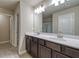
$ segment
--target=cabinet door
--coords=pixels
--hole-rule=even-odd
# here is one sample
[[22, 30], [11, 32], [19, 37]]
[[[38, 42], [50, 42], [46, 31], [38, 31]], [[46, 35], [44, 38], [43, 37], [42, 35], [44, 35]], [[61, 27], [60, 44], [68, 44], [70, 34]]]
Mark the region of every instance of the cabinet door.
[[62, 53], [74, 58], [79, 58], [79, 50], [75, 50], [75, 49], [63, 46], [62, 51]]
[[32, 41], [31, 41], [31, 54], [33, 57], [37, 57], [37, 43]]
[[69, 57], [60, 53], [53, 51], [52, 54], [52, 58], [69, 58]]
[[26, 48], [27, 52], [31, 53], [30, 52], [31, 46], [30, 45], [30, 41], [29, 37], [27, 38], [26, 39]]
[[38, 49], [39, 53], [38, 51], [39, 55], [38, 53], [39, 58], [51, 58], [51, 49], [48, 48], [43, 46], [39, 45], [39, 51]]

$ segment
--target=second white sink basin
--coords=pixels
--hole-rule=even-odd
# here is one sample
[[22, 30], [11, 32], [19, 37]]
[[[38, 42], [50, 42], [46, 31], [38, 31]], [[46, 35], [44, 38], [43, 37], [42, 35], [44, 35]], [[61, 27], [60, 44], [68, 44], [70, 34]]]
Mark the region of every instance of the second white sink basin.
[[58, 38], [57, 36], [53, 36], [43, 35], [40, 34], [39, 36], [46, 38], [50, 40], [56, 40], [60, 41], [58, 40], [63, 41], [67, 41], [63, 38]]

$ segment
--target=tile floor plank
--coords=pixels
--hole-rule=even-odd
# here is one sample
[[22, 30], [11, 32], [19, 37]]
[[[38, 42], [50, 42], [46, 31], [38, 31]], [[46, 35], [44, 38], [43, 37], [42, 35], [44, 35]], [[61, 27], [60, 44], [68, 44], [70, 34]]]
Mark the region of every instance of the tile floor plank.
[[8, 43], [4, 44], [0, 44], [0, 58], [31, 58], [31, 57], [28, 53], [22, 54], [24, 55], [19, 56], [17, 52], [17, 49], [12, 46]]

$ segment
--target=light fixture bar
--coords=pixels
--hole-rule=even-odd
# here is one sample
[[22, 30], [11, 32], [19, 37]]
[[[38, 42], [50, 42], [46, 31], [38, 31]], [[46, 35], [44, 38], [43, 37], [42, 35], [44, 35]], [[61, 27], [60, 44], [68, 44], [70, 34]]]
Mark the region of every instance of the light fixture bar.
[[[68, 0], [52, 0], [52, 3], [49, 5], [59, 6], [61, 4], [65, 3], [66, 1], [70, 1]], [[44, 6], [39, 6], [39, 7], [34, 10], [34, 11], [36, 14], [40, 14], [40, 13], [44, 12], [46, 7]]]
[[70, 1], [68, 0], [52, 0], [51, 6], [52, 5], [59, 6], [57, 5], [61, 4], [65, 3], [65, 1]]
[[60, 0], [61, 5], [62, 4], [65, 3], [65, 0]]
[[40, 7], [36, 8], [34, 12], [38, 14], [39, 14], [45, 11], [45, 6], [38, 6]]

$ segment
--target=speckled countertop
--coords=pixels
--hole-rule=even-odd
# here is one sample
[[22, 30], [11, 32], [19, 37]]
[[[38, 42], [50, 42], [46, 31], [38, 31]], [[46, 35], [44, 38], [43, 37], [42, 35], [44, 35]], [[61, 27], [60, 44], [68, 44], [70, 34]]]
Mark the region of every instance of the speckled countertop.
[[61, 38], [57, 38], [56, 34], [48, 34], [42, 33], [38, 35], [35, 33], [27, 33], [25, 34], [31, 36], [35, 37], [46, 40], [52, 42], [64, 45], [77, 49], [79, 49], [79, 37], [73, 37], [73, 35], [71, 39], [71, 37], [64, 36], [64, 37], [60, 39]]

